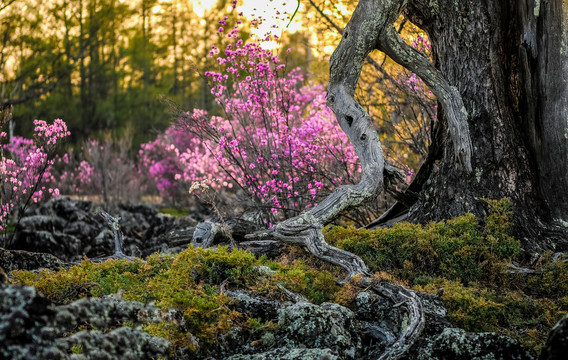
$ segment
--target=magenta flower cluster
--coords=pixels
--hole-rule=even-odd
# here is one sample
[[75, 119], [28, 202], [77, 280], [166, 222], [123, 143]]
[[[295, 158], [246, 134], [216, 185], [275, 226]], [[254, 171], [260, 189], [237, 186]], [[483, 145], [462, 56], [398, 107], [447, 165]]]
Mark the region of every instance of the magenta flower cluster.
[[48, 145], [56, 145], [57, 141], [66, 137], [70, 135], [70, 133], [67, 129], [67, 125], [63, 120], [59, 119], [55, 119], [53, 124], [48, 124], [42, 120], [34, 120], [34, 130], [37, 137], [42, 138], [44, 142]]
[[[211, 182], [217, 186], [230, 187], [234, 184], [247, 192], [264, 214], [265, 223], [269, 224], [279, 218], [286, 218], [315, 205], [339, 184], [356, 181], [360, 171], [358, 158], [347, 137], [338, 125], [331, 110], [326, 105], [324, 86], [309, 84], [299, 69], [288, 70], [277, 54], [262, 47], [262, 42], [275, 39], [268, 34], [259, 41], [244, 42], [240, 37], [239, 22], [226, 35], [226, 45], [224, 51], [214, 47], [209, 54], [217, 59], [219, 70], [205, 72], [213, 84], [211, 92], [224, 111], [224, 116], [210, 116], [202, 110], [197, 110], [180, 117], [177, 124], [151, 143], [145, 144], [140, 152], [140, 157], [161, 190], [204, 179], [220, 178], [222, 182]], [[225, 32], [226, 21], [221, 19], [219, 33]], [[259, 26], [262, 21], [256, 20], [253, 25]]]
[[4, 230], [6, 223], [15, 210], [23, 211], [30, 202], [36, 203], [42, 200], [46, 195], [59, 196], [59, 190], [55, 185], [55, 179], [52, 173], [52, 169], [54, 162], [54, 153], [55, 145], [70, 134], [65, 123], [57, 118], [52, 125], [40, 120], [34, 120], [35, 140], [27, 139], [15, 136], [8, 140], [5, 132], [0, 133], [0, 139], [4, 142], [1, 146], [0, 173], [1, 182], [0, 189], [1, 202], [0, 221], [0, 230]]
[[[153, 141], [142, 145], [139, 151], [138, 164], [140, 171], [151, 179], [161, 196], [172, 198], [179, 196], [186, 196], [188, 184], [206, 177], [220, 177], [217, 163], [201, 139], [188, 133], [183, 129], [177, 126], [172, 126]], [[233, 186], [224, 181], [223, 186]]]

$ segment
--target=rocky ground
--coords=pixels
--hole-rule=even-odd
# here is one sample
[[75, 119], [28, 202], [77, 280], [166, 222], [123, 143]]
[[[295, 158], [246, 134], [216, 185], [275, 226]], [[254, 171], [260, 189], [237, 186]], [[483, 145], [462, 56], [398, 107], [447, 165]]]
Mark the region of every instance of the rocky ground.
[[[11, 271], [68, 268], [86, 255], [90, 258], [110, 256], [114, 252], [113, 233], [91, 203], [61, 198], [43, 205], [21, 220], [16, 237], [7, 245], [10, 249], [0, 249], [0, 323], [0, 359], [155, 359], [164, 358], [189, 359], [379, 359], [386, 349], [394, 344], [408, 321], [404, 307], [365, 289], [360, 289], [350, 307], [327, 302], [316, 305], [300, 295], [288, 292], [285, 300], [267, 298], [246, 289], [220, 287], [218, 291], [231, 298], [230, 309], [267, 323], [276, 324], [273, 328], [254, 333], [249, 327], [233, 324], [225, 331], [219, 331], [214, 346], [200, 347], [198, 340], [189, 335], [190, 345], [179, 346], [171, 341], [142, 331], [140, 324], [167, 322], [175, 325], [175, 331], [186, 332], [188, 319], [176, 308], [159, 308], [155, 304], [125, 300], [120, 292], [100, 297], [85, 297], [67, 304], [55, 304], [33, 287], [11, 284]], [[425, 327], [418, 340], [407, 349], [403, 359], [533, 359], [530, 353], [514, 340], [496, 333], [469, 333], [451, 326], [439, 295], [414, 292], [424, 305]], [[165, 253], [176, 253], [187, 247], [191, 241], [196, 224], [195, 220], [167, 216], [148, 206], [119, 206], [113, 216], [119, 216], [126, 254], [142, 258], [159, 250]], [[564, 317], [553, 330], [541, 355], [541, 359], [565, 359], [568, 352], [568, 317]], [[248, 248], [266, 254], [267, 244], [244, 244]], [[271, 269], [258, 268], [266, 276], [271, 276]]]

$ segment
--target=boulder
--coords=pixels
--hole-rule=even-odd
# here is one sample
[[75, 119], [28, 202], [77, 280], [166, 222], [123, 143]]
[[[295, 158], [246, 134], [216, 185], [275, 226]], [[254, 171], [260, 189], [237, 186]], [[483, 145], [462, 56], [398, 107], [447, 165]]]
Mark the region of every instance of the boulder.
[[467, 360], [480, 360], [484, 359], [501, 360], [530, 360], [534, 359], [531, 354], [516, 341], [508, 337], [494, 333], [478, 333], [466, 332], [465, 330], [456, 328], [446, 328], [438, 336], [430, 338], [427, 341], [423, 342], [424, 346], [414, 348], [409, 355], [409, 357], [417, 360], [450, 360], [454, 359]]
[[21, 250], [7, 250], [0, 247], [0, 267], [4, 269], [8, 273], [14, 270], [18, 269], [30, 271], [42, 269], [58, 270], [69, 265], [52, 255], [47, 253], [37, 253]]
[[555, 325], [549, 334], [546, 344], [541, 353], [540, 360], [564, 360], [568, 355], [568, 315], [566, 315]]
[[[108, 296], [101, 298], [85, 298], [67, 305], [55, 306], [32, 287], [8, 285], [0, 285], [0, 350], [1, 358], [15, 360], [24, 359], [151, 359], [167, 357], [169, 343], [166, 339], [150, 336], [139, 328], [121, 327], [122, 322], [128, 321], [134, 324], [149, 322], [169, 321], [178, 324], [183, 329], [183, 315], [174, 311], [163, 311], [151, 306], [132, 301], [126, 301], [115, 296]], [[79, 325], [88, 329], [79, 331]], [[72, 355], [72, 348], [78, 353]]]
[[345, 359], [357, 359], [362, 351], [362, 343], [355, 322], [355, 314], [349, 308], [333, 303], [324, 303], [318, 306], [307, 302], [302, 302], [287, 307], [281, 311], [279, 318], [279, 324], [282, 330], [278, 332], [279, 345], [290, 348], [329, 349], [335, 355]]

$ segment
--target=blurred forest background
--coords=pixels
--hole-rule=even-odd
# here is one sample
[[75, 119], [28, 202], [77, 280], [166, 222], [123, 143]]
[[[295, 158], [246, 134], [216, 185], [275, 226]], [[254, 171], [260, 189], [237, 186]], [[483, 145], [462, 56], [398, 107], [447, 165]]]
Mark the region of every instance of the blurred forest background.
[[[67, 154], [75, 159], [73, 172], [84, 171], [79, 177], [89, 177], [98, 162], [105, 200], [111, 177], [119, 184], [125, 178], [119, 173], [112, 175], [108, 159], [127, 157], [135, 165], [143, 144], [151, 142], [175, 121], [162, 98], [167, 98], [186, 110], [202, 109], [211, 115], [223, 114], [211, 92], [211, 78], [204, 75], [218, 67], [215, 57], [208, 56], [212, 48], [224, 49], [227, 38], [219, 31], [219, 21], [227, 17], [227, 26], [233, 26], [240, 11], [247, 19], [262, 18], [265, 24], [259, 30], [244, 24], [245, 41], [257, 39], [269, 28], [278, 40], [264, 41], [262, 46], [271, 50], [285, 61], [287, 71], [298, 67], [306, 76], [305, 84], [326, 86], [328, 79], [328, 62], [357, 1], [312, 0], [299, 2], [268, 1], [264, 3], [248, 0], [237, 3], [237, 11], [232, 11], [231, 0], [10, 0], [0, 3], [0, 95], [2, 110], [11, 109], [10, 136], [33, 137], [33, 119], [53, 120], [59, 117], [65, 121], [71, 134], [65, 145]], [[376, 122], [387, 160], [404, 170], [408, 184], [428, 151], [431, 127], [436, 117], [436, 100], [421, 81], [379, 52], [370, 55], [360, 78], [357, 97]], [[401, 17], [395, 25], [407, 42], [429, 56], [429, 41], [422, 31]], [[114, 154], [93, 154], [99, 143], [112, 150]], [[71, 184], [61, 190], [76, 189], [77, 176], [63, 175]], [[393, 201], [385, 195], [379, 207], [383, 210]], [[91, 168], [82, 167], [81, 158], [89, 160]]]
[[[207, 56], [213, 44], [222, 49], [222, 38], [217, 32], [219, 19], [234, 16], [228, 0], [193, 1], [188, 0], [15, 0], [3, 3], [0, 13], [0, 96], [3, 108], [13, 104], [14, 133], [26, 136], [31, 134], [33, 119], [64, 119], [71, 131], [71, 144], [77, 144], [88, 137], [99, 137], [109, 132], [115, 137], [131, 136], [134, 156], [139, 145], [150, 140], [170, 124], [171, 118], [158, 96], [164, 95], [187, 109], [200, 108], [212, 113], [218, 111], [204, 73], [215, 66], [215, 60]], [[379, 53], [374, 58], [384, 71], [369, 65], [360, 81], [361, 96], [375, 118], [390, 158], [402, 160], [414, 169], [426, 152], [428, 141], [428, 123], [433, 117], [434, 109], [430, 95], [399, 76], [403, 69], [394, 66]], [[287, 57], [288, 69], [299, 67], [310, 75], [308, 82], [327, 84], [329, 58], [341, 36], [334, 26], [343, 29], [356, 1], [331, 2], [326, 0], [313, 5], [306, 1], [302, 3], [291, 24], [286, 28], [287, 22], [278, 23], [281, 42], [277, 46], [281, 49], [292, 48]], [[265, 5], [246, 0], [237, 8], [250, 17], [256, 16], [271, 17], [278, 11], [292, 14], [298, 5], [295, 1], [282, 3], [270, 1]], [[408, 27], [410, 43], [415, 41], [418, 30]], [[427, 100], [430, 104], [409, 104], [409, 100]]]

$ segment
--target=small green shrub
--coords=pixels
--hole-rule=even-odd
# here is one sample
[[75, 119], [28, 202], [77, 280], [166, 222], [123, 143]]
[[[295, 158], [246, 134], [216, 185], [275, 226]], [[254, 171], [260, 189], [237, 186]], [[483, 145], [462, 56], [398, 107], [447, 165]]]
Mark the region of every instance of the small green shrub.
[[333, 245], [361, 256], [372, 271], [392, 271], [400, 277], [409, 280], [425, 275], [461, 281], [465, 283], [482, 279], [495, 277], [495, 273], [502, 270], [504, 262], [510, 261], [520, 255], [520, 243], [510, 235], [510, 224], [508, 220], [510, 213], [510, 202], [506, 200], [498, 202], [488, 201], [490, 211], [485, 220], [485, 226], [481, 227], [475, 216], [469, 214], [450, 220], [437, 223], [430, 223], [424, 226], [405, 222], [396, 224], [391, 229], [379, 229], [372, 231], [338, 227], [329, 227], [324, 230], [327, 241]]

